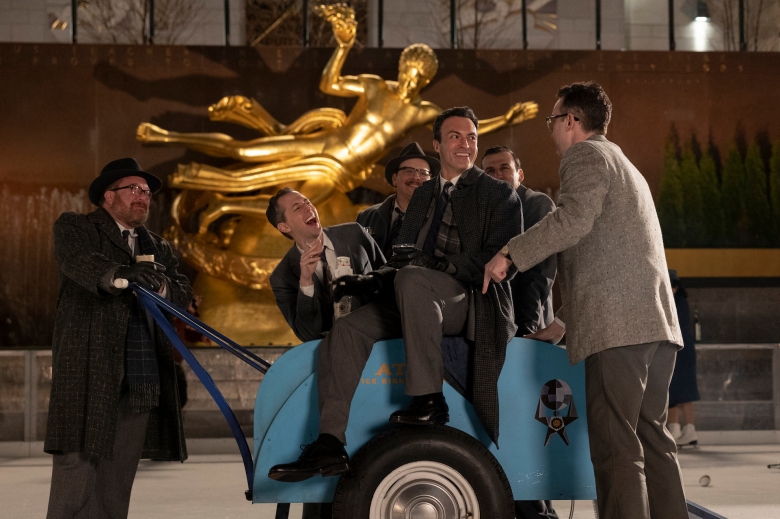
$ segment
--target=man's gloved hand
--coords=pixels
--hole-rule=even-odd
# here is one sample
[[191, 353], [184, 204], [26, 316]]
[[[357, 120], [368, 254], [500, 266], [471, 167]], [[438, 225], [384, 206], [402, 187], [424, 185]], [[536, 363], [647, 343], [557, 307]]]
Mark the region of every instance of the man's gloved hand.
[[382, 282], [378, 277], [370, 275], [348, 275], [337, 278], [333, 283], [333, 297], [334, 301], [339, 301], [342, 297], [347, 295], [356, 296], [368, 296], [381, 290], [382, 286]]
[[[425, 252], [420, 250], [415, 251], [393, 256], [387, 265], [397, 268], [401, 268], [407, 265], [411, 265], [445, 272], [451, 263], [443, 257], [432, 256]], [[396, 258], [398, 258], [396, 263]]]
[[166, 269], [164, 265], [154, 262], [142, 261], [129, 266], [121, 266], [116, 269], [114, 276], [115, 279], [122, 278], [126, 279], [130, 282], [134, 282], [144, 287], [156, 292], [163, 286], [165, 279], [164, 273]]

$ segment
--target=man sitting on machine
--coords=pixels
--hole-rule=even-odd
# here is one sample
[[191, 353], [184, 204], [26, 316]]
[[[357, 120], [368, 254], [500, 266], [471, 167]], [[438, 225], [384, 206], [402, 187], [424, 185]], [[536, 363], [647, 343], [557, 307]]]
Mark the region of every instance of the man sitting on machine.
[[521, 204], [516, 192], [506, 183], [488, 177], [476, 166], [478, 121], [470, 107], [459, 107], [446, 110], [435, 119], [433, 148], [440, 154], [441, 174], [416, 189], [409, 204], [397, 242], [405, 252], [395, 255], [384, 269], [370, 275], [345, 276], [337, 280], [335, 298], [343, 294], [366, 295], [381, 293], [376, 300], [338, 320], [318, 348], [319, 438], [305, 449], [297, 461], [272, 467], [268, 477], [281, 481], [301, 481], [319, 474], [329, 477], [349, 470], [345, 433], [352, 399], [375, 341], [403, 336], [407, 363], [404, 392], [413, 397], [409, 406], [392, 414], [390, 421], [397, 424], [430, 425], [447, 423], [449, 410], [442, 392], [444, 373], [441, 345], [443, 335], [465, 335], [475, 343], [473, 404], [490, 437], [496, 442], [498, 433], [498, 402], [497, 381], [504, 361], [507, 344], [515, 332], [510, 288], [507, 281], [490, 285], [487, 294], [481, 294], [484, 266], [515, 234], [522, 232]]

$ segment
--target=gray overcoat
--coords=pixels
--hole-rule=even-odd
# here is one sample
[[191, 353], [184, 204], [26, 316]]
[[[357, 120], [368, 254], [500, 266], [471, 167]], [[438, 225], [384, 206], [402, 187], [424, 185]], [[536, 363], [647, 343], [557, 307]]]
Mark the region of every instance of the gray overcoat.
[[644, 178], [616, 145], [597, 134], [569, 148], [562, 158], [559, 171], [561, 187], [557, 208], [538, 223], [509, 243], [511, 257], [518, 270], [524, 271], [557, 252], [563, 311], [558, 314], [566, 324], [566, 345], [572, 365], [593, 354], [610, 348], [666, 340], [678, 345], [683, 344], [671, 289], [660, 226], [650, 190]]
[[[87, 214], [63, 213], [54, 224], [55, 258], [59, 266], [60, 284], [52, 345], [53, 365], [51, 396], [44, 450], [49, 453], [82, 452], [102, 458], [111, 458], [116, 430], [116, 420], [124, 362], [126, 335], [133, 293], [129, 289], [110, 294], [100, 288], [101, 280], [118, 266], [132, 264], [132, 255], [114, 219], [102, 208]], [[151, 410], [142, 457], [163, 460], [183, 460], [187, 458], [173, 359], [173, 348], [160, 329], [155, 325], [155, 340], [161, 388], [160, 406]], [[186, 277], [177, 271], [178, 262], [169, 244], [159, 236], [149, 233], [155, 248], [155, 260], [166, 267], [168, 298], [181, 308], [187, 308], [192, 296], [192, 290]]]

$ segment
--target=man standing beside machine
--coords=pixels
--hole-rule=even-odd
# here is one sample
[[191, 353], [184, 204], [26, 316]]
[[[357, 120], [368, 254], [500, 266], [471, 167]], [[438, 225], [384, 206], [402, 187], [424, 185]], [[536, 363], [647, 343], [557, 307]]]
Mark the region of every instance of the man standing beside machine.
[[54, 253], [61, 275], [52, 348], [52, 386], [44, 451], [53, 454], [53, 469], [47, 518], [97, 517], [126, 518], [139, 458], [184, 461], [187, 457], [175, 371], [172, 345], [143, 309], [132, 291], [115, 287], [121, 278], [159, 293], [181, 308], [188, 308], [193, 293], [187, 278], [178, 272], [178, 262], [169, 243], [145, 228], [152, 196], [162, 186], [159, 179], [143, 171], [132, 157], [110, 162], [89, 187], [89, 199], [98, 209], [88, 214], [63, 213], [54, 224]]
[[660, 226], [648, 183], [617, 146], [605, 138], [611, 115], [612, 104], [600, 84], [579, 82], [562, 88], [547, 124], [561, 160], [560, 170], [561, 188], [557, 209], [525, 233], [514, 238], [486, 265], [483, 290], [487, 290], [491, 281], [502, 281], [512, 263], [521, 272], [558, 252], [563, 306], [551, 325], [530, 337], [557, 343], [566, 332], [568, 356], [573, 364], [585, 359], [586, 397], [590, 449], [595, 475], [599, 517], [609, 519], [630, 517], [634, 519], [688, 519], [688, 514], [674, 439], [666, 429], [668, 393], [677, 351], [683, 344], [669, 280]]
[[[518, 326], [516, 336], [521, 337], [547, 327], [554, 319], [552, 290], [556, 275], [556, 258], [553, 254], [525, 272], [518, 273], [511, 281], [515, 321]], [[546, 194], [532, 190], [523, 185], [524, 173], [519, 159], [511, 149], [503, 146], [488, 148], [483, 157], [482, 166], [486, 174], [500, 180], [506, 181], [516, 189], [523, 207], [523, 225], [525, 230], [534, 226], [556, 207], [554, 202]]]

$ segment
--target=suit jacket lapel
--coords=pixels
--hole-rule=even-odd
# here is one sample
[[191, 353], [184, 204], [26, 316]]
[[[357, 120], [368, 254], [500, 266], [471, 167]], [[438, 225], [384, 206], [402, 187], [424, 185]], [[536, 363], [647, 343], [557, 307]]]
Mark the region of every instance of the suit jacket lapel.
[[[300, 266], [301, 254], [297, 246], [295, 243], [287, 257], [288, 260], [289, 270], [293, 278], [289, 281], [294, 285], [300, 284], [299, 283], [301, 272]], [[313, 276], [313, 284], [315, 288], [315, 296], [320, 302], [324, 301], [324, 286], [315, 272]]]
[[396, 196], [397, 195], [391, 195], [381, 205], [377, 214], [380, 219], [382, 226], [383, 232], [386, 236], [388, 232], [389, 233], [391, 225], [393, 212]]
[[117, 224], [111, 216], [105, 210], [101, 208], [89, 215], [90, 219], [97, 223], [101, 232], [103, 232], [115, 245], [126, 253], [132, 258], [132, 252], [122, 236]]

